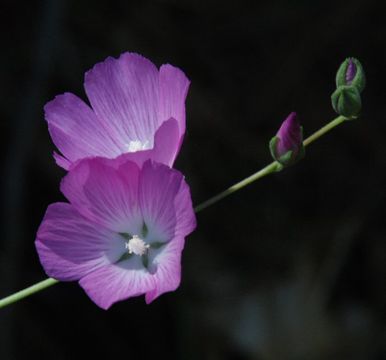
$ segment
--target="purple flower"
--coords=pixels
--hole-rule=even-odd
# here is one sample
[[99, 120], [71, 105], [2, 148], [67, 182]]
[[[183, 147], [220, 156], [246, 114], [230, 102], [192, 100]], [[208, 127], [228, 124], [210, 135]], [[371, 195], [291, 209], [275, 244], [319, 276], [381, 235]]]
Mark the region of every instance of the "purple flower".
[[196, 225], [189, 188], [180, 172], [150, 160], [146, 161], [141, 168], [133, 161], [113, 160], [98, 158], [93, 158], [77, 162], [62, 181], [61, 190], [71, 203], [56, 203], [49, 206], [37, 234], [36, 245], [40, 260], [48, 276], [63, 281], [79, 280], [80, 285], [98, 306], [107, 309], [115, 302], [146, 293], [146, 302], [149, 303], [163, 293], [174, 290], [179, 286], [181, 273], [181, 255], [184, 245], [184, 238], [193, 231]]
[[147, 59], [139, 55], [131, 53], [124, 53], [117, 59], [110, 57], [103, 62], [96, 64], [90, 71], [86, 72], [84, 85], [91, 107], [76, 96], [70, 93], [59, 95], [45, 106], [45, 116], [53, 141], [63, 156], [53, 153], [57, 164], [67, 170], [75, 162], [84, 158], [97, 156], [112, 158], [129, 153], [128, 157], [140, 165], [149, 158], [171, 166], [179, 151], [185, 131], [185, 100], [189, 86], [189, 81], [181, 70], [170, 65], [162, 65], [159, 70]]
[[274, 159], [284, 166], [290, 165], [297, 161], [304, 156], [304, 151], [302, 129], [297, 119], [297, 114], [293, 111], [286, 119], [282, 124], [275, 137], [272, 138], [270, 142], [270, 147], [271, 153]]

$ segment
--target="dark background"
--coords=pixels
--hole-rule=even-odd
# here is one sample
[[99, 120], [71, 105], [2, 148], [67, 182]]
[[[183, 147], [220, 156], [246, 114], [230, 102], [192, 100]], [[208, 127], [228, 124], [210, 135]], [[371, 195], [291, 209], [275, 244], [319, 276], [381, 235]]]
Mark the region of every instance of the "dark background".
[[290, 111], [297, 111], [307, 136], [336, 116], [329, 105], [337, 67], [348, 56], [359, 57], [366, 71], [368, 84], [363, 95], [363, 113], [360, 120], [346, 123], [308, 148], [306, 158], [296, 166], [262, 180], [199, 214], [197, 230], [189, 237], [183, 256], [183, 275], [181, 287], [175, 292], [164, 295], [148, 307], [142, 297], [120, 302], [106, 312], [93, 304], [76, 283], [62, 283], [0, 311], [0, 360], [14, 360], [30, 358], [67, 360], [92, 358], [242, 360], [386, 359], [386, 194], [385, 107], [386, 20], [382, 1], [267, 1], [263, 2], [209, 1], [48, 1], [2, 1], [0, 11], [1, 55], [0, 59], [1, 183], [0, 298], [46, 278], [34, 248], [35, 234], [48, 204], [64, 200], [58, 189], [64, 172], [56, 166], [51, 156], [54, 149], [43, 116], [43, 105], [57, 95], [68, 90], [84, 98], [83, 73], [108, 56], [116, 56], [125, 51], [139, 52], [158, 65], [168, 62], [183, 69], [192, 82], [187, 101], [187, 135], [176, 166], [184, 173], [192, 189], [193, 201], [197, 204], [261, 168], [271, 160], [266, 145]]

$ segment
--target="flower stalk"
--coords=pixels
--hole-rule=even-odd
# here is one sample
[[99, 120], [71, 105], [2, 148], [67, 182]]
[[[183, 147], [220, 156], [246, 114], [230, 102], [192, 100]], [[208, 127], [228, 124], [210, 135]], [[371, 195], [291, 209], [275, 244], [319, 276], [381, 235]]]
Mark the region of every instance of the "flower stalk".
[[[272, 173], [275, 173], [281, 166], [278, 161], [274, 161], [250, 176], [237, 183], [220, 193], [198, 205], [193, 210], [198, 213], [248, 185]], [[59, 282], [58, 280], [52, 278], [48, 278], [44, 280], [0, 300], [0, 308], [4, 307], [21, 300], [45, 289]], [[303, 141], [303, 145], [307, 146], [321, 137], [348, 119], [343, 116], [339, 116], [318, 130]]]
[[20, 300], [43, 290], [59, 282], [58, 280], [52, 278], [48, 278], [44, 280], [24, 289], [13, 294], [0, 300], [0, 308], [4, 307]]

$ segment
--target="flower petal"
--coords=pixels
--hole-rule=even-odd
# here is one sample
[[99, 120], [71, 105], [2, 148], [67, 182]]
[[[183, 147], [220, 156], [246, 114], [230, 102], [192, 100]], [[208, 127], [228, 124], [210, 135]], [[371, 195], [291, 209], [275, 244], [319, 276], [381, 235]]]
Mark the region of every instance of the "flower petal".
[[177, 120], [179, 126], [180, 136], [180, 145], [185, 131], [185, 102], [190, 83], [190, 82], [181, 70], [168, 64], [161, 66], [159, 73], [159, 85], [160, 89], [159, 96], [159, 104], [158, 115], [161, 123], [169, 118], [173, 118]]
[[49, 206], [38, 231], [35, 243], [40, 260], [48, 276], [64, 281], [77, 280], [104, 265], [116, 260], [119, 254], [122, 250], [122, 241], [110, 231], [87, 220], [76, 211], [72, 205], [63, 203], [56, 203]]
[[128, 298], [146, 293], [155, 287], [154, 278], [149, 272], [142, 267], [139, 257], [135, 257], [125, 262], [124, 266], [110, 265], [102, 267], [82, 278], [79, 283], [89, 296], [97, 305], [106, 310], [114, 303]]
[[138, 204], [138, 188], [139, 168], [135, 163], [128, 161], [118, 167], [120, 169], [124, 166], [123, 170], [119, 171], [115, 165], [120, 164], [119, 160], [110, 160], [102, 158], [84, 159], [71, 169], [62, 181], [61, 186], [61, 191], [78, 211], [84, 216], [116, 232], [128, 232], [134, 234], [138, 234], [143, 225]]
[[148, 235], [152, 237], [157, 238], [161, 241], [169, 240], [174, 237], [174, 231], [176, 224], [176, 216], [174, 202], [175, 198], [180, 186], [183, 177], [181, 173], [162, 164], [146, 161], [143, 166], [140, 176], [139, 185], [139, 203], [144, 222], [150, 230], [157, 233]]
[[69, 170], [72, 164], [69, 160], [55, 152], [54, 151], [53, 156], [57, 165], [61, 167], [66, 170]]
[[190, 234], [196, 227], [196, 218], [194, 210], [192, 203], [191, 195], [189, 186], [183, 178], [180, 187], [174, 201], [175, 210], [176, 214], [176, 219], [175, 236], [177, 237], [181, 236], [184, 237]]
[[122, 154], [119, 161], [124, 162], [130, 160], [136, 163], [140, 168], [144, 162], [150, 159], [167, 165], [172, 166], [176, 157], [178, 150], [178, 145], [180, 139], [178, 125], [176, 120], [171, 118], [163, 123], [157, 131], [155, 135], [154, 145], [153, 149], [134, 152]]
[[[54, 143], [68, 161], [73, 162], [79, 159], [91, 156], [95, 156], [116, 157], [121, 153], [119, 148], [105, 131], [99, 120], [91, 109], [80, 99], [76, 96], [70, 93], [66, 93], [57, 97], [45, 105], [45, 117], [48, 124], [49, 131]], [[56, 157], [57, 164], [67, 169], [69, 165], [62, 161], [65, 159]]]
[[[168, 192], [163, 199], [160, 192], [156, 192], [156, 184], [146, 183], [150, 196], [147, 200], [154, 199], [154, 206], [146, 206], [146, 211], [143, 210], [143, 214], [147, 212], [150, 214], [145, 223], [150, 223], [149, 217], [154, 221], [154, 229], [152, 234], [149, 234], [149, 238], [154, 241], [162, 240], [162, 229], [168, 236], [171, 232], [169, 226], [174, 223], [173, 237], [167, 239], [167, 244], [155, 251], [151, 251], [151, 256], [150, 261], [156, 270], [154, 276], [156, 287], [146, 294], [146, 302], [149, 303], [162, 294], [166, 292], [173, 291], [179, 286], [181, 277], [181, 253], [184, 247], [185, 240], [185, 236], [192, 232], [196, 226], [196, 220], [192, 204], [189, 187], [181, 176], [178, 186], [177, 183], [177, 176], [171, 177], [171, 172], [179, 174], [177, 171], [169, 169], [169, 175], [170, 179], [168, 184], [161, 184]], [[161, 165], [153, 166], [153, 173], [148, 167], [149, 174], [152, 174], [152, 181], [160, 183], [161, 179], [166, 179], [167, 175], [165, 167]], [[143, 181], [143, 175], [141, 175], [140, 186], [140, 201], [142, 209], [141, 195], [141, 189]], [[175, 216], [174, 218], [168, 213], [172, 208]], [[144, 170], [148, 163], [145, 163]]]
[[165, 245], [155, 256], [151, 258], [151, 261], [156, 270], [154, 273], [155, 288], [147, 292], [145, 298], [147, 305], [164, 293], [176, 290], [180, 284], [181, 276], [181, 255], [184, 245], [184, 237], [177, 237]]
[[184, 237], [194, 230], [196, 225], [196, 221], [191, 199], [189, 188], [184, 179], [181, 173], [162, 164], [148, 161], [144, 163], [141, 173], [139, 183], [139, 203], [144, 221], [156, 234], [150, 234], [151, 238], [158, 239], [158, 241], [169, 240], [176, 236]]
[[170, 118], [170, 119], [164, 122], [158, 130], [155, 135], [155, 145], [153, 151], [153, 155], [151, 159], [157, 162], [168, 165], [172, 167], [179, 150], [181, 138], [179, 131], [177, 122], [174, 118]]
[[85, 91], [97, 116], [104, 125], [105, 129], [110, 135], [121, 146], [121, 153], [127, 152], [131, 141], [149, 142], [149, 148], [153, 147], [154, 134], [160, 124], [157, 115], [159, 85], [158, 70], [151, 62], [138, 54], [124, 53], [117, 59], [110, 57], [104, 61], [95, 65], [85, 76]]

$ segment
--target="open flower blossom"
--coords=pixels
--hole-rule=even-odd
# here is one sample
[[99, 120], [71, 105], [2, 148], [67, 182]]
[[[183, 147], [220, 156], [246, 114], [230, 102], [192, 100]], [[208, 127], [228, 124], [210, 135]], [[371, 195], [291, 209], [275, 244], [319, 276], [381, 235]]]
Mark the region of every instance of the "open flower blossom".
[[107, 158], [115, 158], [123, 154], [129, 154], [128, 158], [140, 164], [149, 159], [172, 166], [180, 148], [185, 131], [185, 101], [190, 82], [181, 70], [168, 64], [161, 66], [159, 71], [154, 64], [142, 56], [132, 53], [124, 53], [117, 59], [110, 57], [95, 66], [85, 74], [84, 88], [90, 102], [91, 107], [70, 92], [60, 95], [45, 105], [45, 116], [52, 139], [62, 155], [53, 153], [57, 164], [67, 170], [75, 163], [83, 158], [99, 156]]
[[97, 305], [107, 310], [115, 302], [146, 293], [145, 299], [148, 304], [163, 293], [174, 290], [179, 286], [181, 273], [181, 254], [186, 236], [194, 230], [196, 222], [191, 200], [190, 191], [181, 173], [162, 164], [147, 159], [140, 168], [135, 162], [120, 159], [112, 160], [97, 157], [79, 161], [64, 178], [61, 185], [61, 190], [70, 203], [54, 203], [49, 206], [37, 234], [36, 245], [40, 260], [48, 276], [63, 281], [79, 280], [80, 285]]

